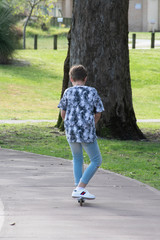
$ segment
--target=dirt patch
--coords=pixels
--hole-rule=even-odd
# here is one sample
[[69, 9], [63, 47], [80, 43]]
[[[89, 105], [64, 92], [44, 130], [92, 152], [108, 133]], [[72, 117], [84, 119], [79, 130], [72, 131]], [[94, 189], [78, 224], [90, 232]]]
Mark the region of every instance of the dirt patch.
[[147, 139], [148, 140], [154, 142], [160, 142], [160, 130], [156, 130], [150, 131], [152, 130], [145, 130], [147, 129], [143, 130], [142, 128], [142, 131], [145, 135]]

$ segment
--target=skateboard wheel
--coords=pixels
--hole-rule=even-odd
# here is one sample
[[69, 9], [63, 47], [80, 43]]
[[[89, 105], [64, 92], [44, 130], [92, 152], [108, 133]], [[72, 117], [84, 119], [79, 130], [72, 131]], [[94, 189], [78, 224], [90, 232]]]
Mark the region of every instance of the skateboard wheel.
[[80, 205], [81, 207], [84, 201], [82, 200], [84, 199], [80, 199]]
[[85, 201], [84, 199], [78, 199], [78, 204], [79, 202], [81, 207]]

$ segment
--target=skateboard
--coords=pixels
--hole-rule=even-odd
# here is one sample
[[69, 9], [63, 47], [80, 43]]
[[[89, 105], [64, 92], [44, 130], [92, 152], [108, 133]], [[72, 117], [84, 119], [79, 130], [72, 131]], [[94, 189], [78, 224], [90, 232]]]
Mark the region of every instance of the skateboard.
[[84, 204], [86, 199], [82, 197], [79, 198], [77, 198], [78, 202], [80, 205], [81, 206], [83, 206], [83, 202]]
[[93, 200], [95, 199], [90, 199], [83, 197], [79, 197], [77, 198], [76, 198], [78, 202], [80, 205], [81, 206], [83, 206], [83, 202], [84, 204], [86, 200]]

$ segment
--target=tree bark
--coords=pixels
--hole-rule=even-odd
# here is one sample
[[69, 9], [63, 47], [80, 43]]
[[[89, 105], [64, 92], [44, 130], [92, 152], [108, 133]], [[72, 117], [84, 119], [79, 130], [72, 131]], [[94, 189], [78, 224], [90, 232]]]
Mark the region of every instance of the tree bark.
[[[64, 71], [63, 82], [62, 87], [61, 98], [62, 98], [64, 91], [68, 88], [69, 84], [69, 77], [70, 61], [70, 46], [71, 38], [70, 34], [71, 36], [71, 31], [69, 31], [68, 36], [68, 49], [67, 56], [64, 63]], [[64, 125], [60, 112], [59, 114], [56, 126], [57, 127], [62, 131], [64, 130]]]
[[88, 76], [87, 85], [96, 88], [104, 104], [105, 111], [102, 115], [101, 119], [97, 125], [97, 135], [104, 137], [111, 137], [124, 140], [130, 139], [131, 140], [137, 140], [144, 139], [145, 137], [136, 124], [136, 119], [133, 107], [132, 100], [131, 80], [130, 76], [129, 61], [128, 38], [128, 14], [129, 0], [74, 0], [73, 16], [71, 30], [71, 38], [69, 59], [69, 66], [77, 64], [82, 64], [87, 68]]

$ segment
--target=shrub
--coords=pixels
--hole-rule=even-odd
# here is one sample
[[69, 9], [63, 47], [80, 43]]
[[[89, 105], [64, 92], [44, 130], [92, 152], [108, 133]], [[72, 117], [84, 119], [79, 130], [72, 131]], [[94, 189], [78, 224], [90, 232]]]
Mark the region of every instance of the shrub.
[[[22, 28], [17, 26], [13, 26], [12, 30], [14, 31], [15, 36], [17, 40], [19, 40], [23, 37], [23, 33]], [[17, 44], [18, 46], [18, 43]]]
[[13, 51], [15, 50], [18, 44], [18, 40], [17, 33], [15, 26], [15, 19], [12, 13], [12, 9], [5, 3], [4, 2], [0, 2], [0, 64], [6, 64], [11, 56], [12, 56]]

